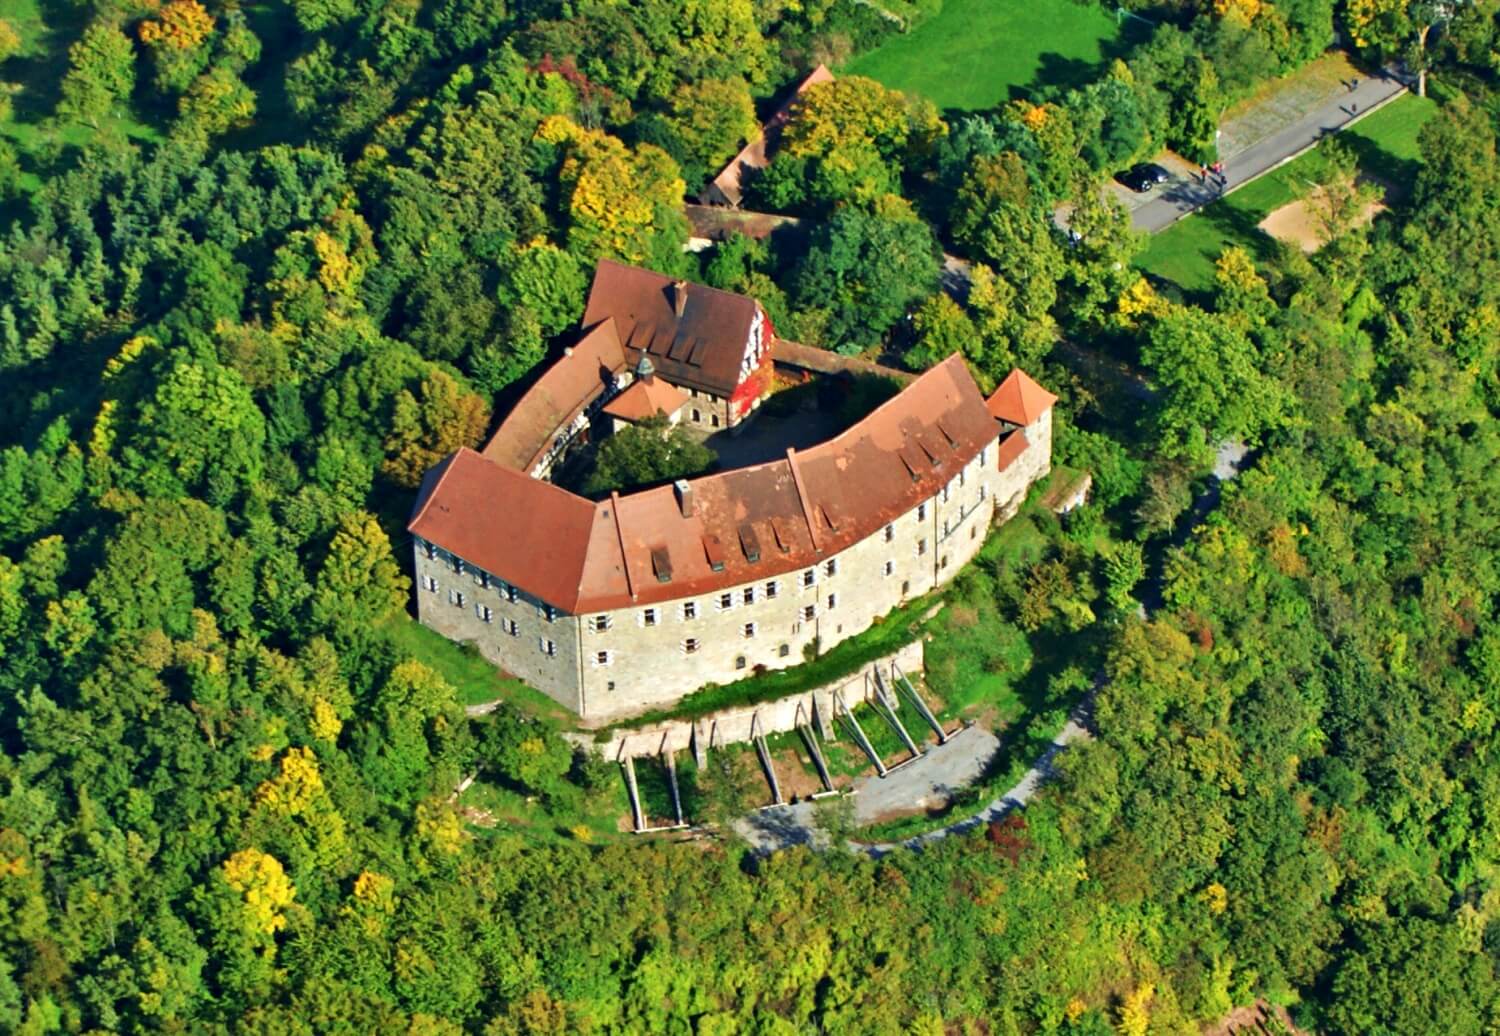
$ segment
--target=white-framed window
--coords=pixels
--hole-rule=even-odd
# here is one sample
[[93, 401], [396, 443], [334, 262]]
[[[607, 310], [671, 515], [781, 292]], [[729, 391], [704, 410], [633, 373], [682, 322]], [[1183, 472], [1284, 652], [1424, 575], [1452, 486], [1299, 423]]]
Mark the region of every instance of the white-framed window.
[[436, 560], [438, 553], [438, 549], [435, 544], [428, 542], [424, 544], [424, 548], [426, 555], [429, 560]]
[[809, 604], [804, 607], [802, 613], [804, 621], [812, 621], [816, 616], [816, 604]]
[[838, 557], [828, 559], [825, 563], [825, 573], [830, 577], [835, 576], [838, 572]]
[[452, 559], [453, 568], [455, 573], [461, 575], [464, 571], [464, 563], [462, 559], [455, 556]]
[[474, 573], [474, 582], [482, 589], [489, 589], [490, 581], [488, 574], [482, 571], [476, 570]]
[[778, 580], [769, 580], [764, 587], [764, 594], [767, 599], [774, 599], [778, 596], [779, 588]]
[[745, 587], [742, 592], [742, 600], [745, 605], [752, 605], [755, 600], [755, 591], [754, 587]]
[[493, 619], [493, 610], [488, 606], [480, 604], [476, 604], [476, 614], [479, 619], [486, 623], [491, 623]]
[[594, 617], [593, 622], [593, 630], [598, 633], [606, 632], [611, 628], [612, 620], [608, 614], [602, 614]]
[[538, 605], [538, 611], [540, 616], [550, 623], [555, 621], [557, 614], [556, 609], [550, 605]]
[[424, 575], [421, 580], [421, 584], [424, 590], [435, 592], [439, 589], [439, 584], [435, 577], [428, 575]]
[[510, 603], [516, 603], [518, 599], [518, 591], [516, 587], [511, 585], [504, 586], [504, 593]]
[[556, 645], [553, 640], [545, 638], [541, 638], [539, 642], [539, 648], [544, 655], [551, 658], [556, 656]]
[[696, 638], [686, 638], [682, 643], [682, 648], [685, 654], [690, 654], [697, 653], [701, 646], [700, 641]]
[[894, 560], [887, 560], [884, 564], [884, 575], [887, 577], [894, 575]]
[[682, 604], [682, 614], [684, 619], [690, 620], [697, 618], [697, 607], [695, 601], [687, 601]]
[[918, 521], [925, 521], [927, 514], [927, 504], [925, 502], [919, 504], [916, 517]]
[[454, 590], [450, 590], [449, 595], [450, 601], [454, 606], [462, 608], [466, 603], [466, 596], [462, 591]]
[[916, 547], [916, 552], [918, 556], [925, 555], [927, 549], [927, 541], [925, 537], [918, 539]]
[[501, 628], [510, 635], [514, 637], [519, 636], [520, 632], [520, 626], [516, 620], [501, 617]]
[[832, 611], [837, 605], [837, 593], [830, 593], [827, 597], [827, 608]]
[[895, 528], [894, 524], [886, 524], [884, 532], [884, 538], [885, 542], [893, 542], [895, 535]]
[[653, 627], [657, 625], [658, 619], [658, 610], [653, 607], [643, 609], [641, 617], [642, 624], [647, 627]]
[[743, 635], [746, 639], [753, 638], [756, 634], [756, 623], [752, 622], [744, 623], [743, 630]]
[[802, 577], [802, 584], [804, 588], [815, 587], [817, 580], [817, 573], [816, 568], [805, 570]]
[[732, 593], [727, 592], [720, 594], [717, 605], [720, 611], [726, 611], [732, 609], [734, 604]]
[[604, 667], [609, 666], [612, 662], [612, 651], [607, 649], [594, 652], [593, 665], [596, 667]]

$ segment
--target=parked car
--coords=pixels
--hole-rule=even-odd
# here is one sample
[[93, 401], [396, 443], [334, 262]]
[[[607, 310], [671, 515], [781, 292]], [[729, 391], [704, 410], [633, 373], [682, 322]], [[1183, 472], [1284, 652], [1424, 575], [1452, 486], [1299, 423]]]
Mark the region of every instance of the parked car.
[[1134, 191], [1140, 193], [1150, 192], [1158, 185], [1168, 182], [1170, 178], [1169, 171], [1159, 164], [1151, 163], [1142, 163], [1115, 177], [1119, 182]]

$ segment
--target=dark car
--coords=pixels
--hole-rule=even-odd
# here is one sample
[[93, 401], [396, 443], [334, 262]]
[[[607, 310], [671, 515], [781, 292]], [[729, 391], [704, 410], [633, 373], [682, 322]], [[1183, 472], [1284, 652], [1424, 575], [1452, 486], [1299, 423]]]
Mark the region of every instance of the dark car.
[[1168, 170], [1156, 163], [1144, 163], [1136, 166], [1116, 177], [1119, 182], [1134, 191], [1141, 193], [1149, 192], [1158, 185], [1166, 182], [1171, 178]]

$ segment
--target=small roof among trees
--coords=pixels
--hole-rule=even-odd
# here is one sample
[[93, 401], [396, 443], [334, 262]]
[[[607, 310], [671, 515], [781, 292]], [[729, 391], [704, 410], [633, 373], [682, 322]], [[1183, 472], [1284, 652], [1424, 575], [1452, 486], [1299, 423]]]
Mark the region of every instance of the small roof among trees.
[[1042, 387], [1017, 367], [1005, 378], [985, 403], [992, 417], [1013, 424], [1025, 426], [1031, 424], [1045, 413], [1057, 401], [1057, 397]]

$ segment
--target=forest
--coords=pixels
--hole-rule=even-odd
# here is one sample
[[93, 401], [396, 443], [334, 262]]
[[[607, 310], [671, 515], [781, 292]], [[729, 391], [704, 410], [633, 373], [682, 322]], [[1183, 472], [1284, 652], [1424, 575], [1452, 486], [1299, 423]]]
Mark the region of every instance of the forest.
[[[855, 74], [811, 91], [796, 107], [774, 162], [748, 185], [746, 207], [803, 217], [794, 232], [688, 252], [685, 204], [817, 62], [836, 69], [940, 12], [941, 0], [486, 0], [0, 0], [0, 1031], [23, 1033], [409, 1034], [1188, 1033], [1258, 999], [1287, 1006], [1300, 1029], [1334, 1034], [1483, 1034], [1500, 1019], [1500, 681], [1500, 82], [1500, 0], [1127, 0], [1153, 27], [1078, 79], [1017, 84], [997, 107], [959, 112]], [[462, 691], [412, 645], [405, 522], [422, 473], [453, 449], [477, 443], [576, 324], [594, 262], [604, 255], [757, 296], [786, 338], [920, 369], [961, 351], [985, 388], [1019, 364], [1058, 394], [1055, 461], [1094, 472], [1095, 495], [1042, 555], [1017, 568], [979, 566], [960, 586], [970, 612], [1018, 640], [1078, 634], [1081, 660], [1100, 669], [1092, 740], [1068, 750], [1044, 796], [1000, 825], [879, 860], [842, 850], [753, 855], [727, 835], [682, 843], [469, 825], [452, 791], [477, 770], [563, 816], [619, 773], [567, 744], [522, 696], [483, 719], [466, 716]], [[1220, 111], [1320, 54], [1337, 33], [1362, 61], [1429, 73], [1440, 106], [1421, 132], [1411, 183], [1369, 226], [1355, 157], [1332, 142], [1323, 165], [1324, 247], [1220, 254], [1211, 286], [1187, 290], [1136, 268], [1144, 242], [1100, 183], [1164, 146], [1209, 161]], [[1252, 462], [1196, 531], [1190, 505], [1225, 438], [1253, 446]], [[1073, 360], [1081, 353], [1141, 372], [1152, 392], [1132, 403]], [[973, 264], [961, 299], [941, 288], [943, 250]], [[1098, 528], [1113, 545], [1094, 555], [1068, 546]]]

